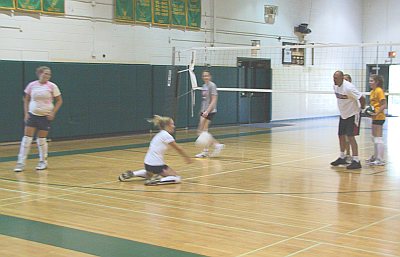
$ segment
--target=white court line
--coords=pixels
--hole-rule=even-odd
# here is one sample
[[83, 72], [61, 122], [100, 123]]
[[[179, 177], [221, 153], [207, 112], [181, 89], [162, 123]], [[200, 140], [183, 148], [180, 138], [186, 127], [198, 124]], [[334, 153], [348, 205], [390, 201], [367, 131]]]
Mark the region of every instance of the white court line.
[[[328, 225], [323, 227], [315, 229], [311, 231], [306, 232], [290, 238], [285, 239], [275, 243], [262, 247], [246, 253], [237, 256], [235, 257], [240, 257], [248, 255], [259, 251], [284, 242], [289, 241], [293, 239], [309, 242], [311, 242], [322, 245], [328, 245], [341, 248], [349, 249], [355, 251], [359, 251], [367, 253], [384, 255], [389, 256], [396, 256], [398, 257], [398, 255], [389, 254], [380, 252], [371, 251], [354, 247], [347, 246], [336, 244], [313, 240], [301, 238], [298, 237], [320, 230], [322, 231], [325, 228], [330, 226], [332, 225]], [[298, 253], [303, 251], [308, 248], [306, 248], [302, 250], [298, 252]], [[292, 256], [295, 254], [290, 254], [292, 255], [288, 255], [288, 256]], [[312, 248], [316, 246], [315, 244], [314, 246], [310, 248]]]
[[[252, 162], [263, 162], [267, 163], [264, 158], [260, 158], [262, 159], [241, 160], [235, 161], [233, 160], [229, 162], [231, 162], [230, 165], [233, 165], [233, 163], [237, 163], [252, 164]], [[123, 159], [113, 157], [109, 157], [90, 155], [83, 154], [81, 155], [85, 155], [89, 157], [104, 159], [127, 160], [126, 161], [143, 164], [143, 161], [135, 161]], [[179, 170], [180, 174], [182, 172], [187, 172], [195, 170], [201, 170], [205, 168], [201, 167], [191, 168], [186, 171], [184, 170]], [[186, 163], [181, 165], [176, 165], [176, 167], [181, 167], [179, 166], [187, 167]], [[222, 161], [218, 159], [214, 159], [210, 158], [212, 159], [205, 159], [211, 161], [215, 160], [218, 161]], [[200, 161], [204, 159], [200, 159], [196, 161]], [[212, 166], [212, 163], [210, 163], [211, 165], [209, 166]]]
[[316, 156], [299, 159], [283, 162], [271, 164], [271, 163], [263, 165], [261, 165], [253, 167], [246, 168], [234, 170], [223, 172], [210, 174], [199, 176], [183, 179], [184, 180], [200, 178], [205, 177], [220, 175], [229, 173], [233, 173], [239, 171], [247, 170], [252, 169], [256, 169], [266, 167], [274, 166], [278, 166], [290, 163], [296, 162], [303, 161], [307, 160], [320, 158], [327, 155], [332, 155], [330, 154], [325, 154], [317, 156]]
[[288, 257], [296, 255], [300, 253], [305, 252], [313, 248], [317, 247], [321, 245], [321, 243], [316, 243], [318, 244], [315, 244], [311, 246], [308, 247], [296, 252], [290, 254], [285, 256], [286, 257]]
[[[260, 216], [272, 217], [276, 218], [276, 217], [294, 221], [299, 222], [304, 222], [318, 224], [324, 224], [326, 223], [315, 221], [311, 221], [293, 218], [287, 217], [283, 217], [280, 215], [274, 215], [249, 211], [245, 211], [241, 210], [222, 207], [214, 206], [212, 206], [212, 208], [217, 209], [230, 211], [234, 211], [247, 214], [262, 215]], [[140, 197], [153, 199], [154, 200], [160, 200], [168, 202], [178, 203], [182, 203], [182, 201], [179, 201], [162, 198], [161, 198], [142, 195]], [[193, 202], [189, 203], [196, 206], [206, 207], [210, 207], [210, 205], [206, 205]], [[124, 192], [118, 192], [118, 193], [131, 195], [130, 194], [132, 193]]]
[[27, 195], [16, 196], [2, 199], [0, 199], [0, 203], [2, 201], [6, 201], [16, 199], [20, 199], [24, 197], [28, 197], [29, 195], [29, 193], [27, 192], [15, 190], [10, 189], [0, 188], [0, 190], [7, 191], [15, 193], [22, 193]]
[[396, 244], [400, 244], [400, 242], [398, 241], [394, 241], [378, 238], [363, 236], [352, 234], [347, 234], [350, 232], [343, 233], [327, 230], [321, 230], [321, 232], [331, 233], [333, 234], [337, 234], [343, 236], [353, 237], [362, 239], [366, 239], [370, 240], [379, 241], [387, 243]]
[[[282, 218], [282, 216], [273, 215], [261, 213], [256, 213], [252, 212], [233, 209], [214, 206], [212, 208], [231, 211], [235, 211], [243, 213], [251, 213], [251, 214]], [[95, 189], [91, 189], [84, 191], [74, 191], [77, 194], [88, 194], [105, 197], [110, 198], [114, 198], [123, 200], [134, 201], [129, 199], [113, 197], [111, 196], [106, 196], [98, 194], [88, 192], [92, 191], [99, 190], [98, 188]], [[171, 200], [167, 199], [161, 199], [156, 197], [146, 196], [140, 196], [140, 197], [166, 201], [168, 202], [181, 203], [182, 201]], [[318, 224], [325, 224], [320, 222], [310, 221], [285, 217], [284, 219], [303, 222]], [[68, 191], [72, 191], [71, 189], [65, 189], [52, 186], [49, 186], [49, 188], [54, 189]], [[37, 196], [41, 196], [43, 195], [25, 192], [23, 191], [14, 190], [12, 191], [24, 193]], [[198, 204], [196, 203], [190, 203], [198, 206], [207, 207], [211, 207], [208, 205]], [[309, 228], [297, 226], [285, 224], [282, 225], [296, 227], [308, 229]], [[94, 185], [104, 184], [117, 182], [112, 180], [112, 182], [108, 182], [93, 184]], [[122, 192], [118, 191], [118, 193], [131, 195], [131, 192]], [[177, 208], [187, 210], [187, 208], [181, 208], [170, 205], [171, 208]], [[38, 199], [34, 199], [31, 201], [38, 200], [42, 200], [47, 198], [42, 198]], [[12, 183], [18, 183], [20, 182], [14, 181], [6, 181]], [[42, 185], [34, 184], [30, 185], [39, 187]], [[158, 204], [150, 203], [150, 204], [163, 206], [162, 204]], [[268, 222], [274, 224], [280, 224], [282, 223]], [[65, 194], [68, 195], [74, 195], [72, 194]], [[144, 202], [145, 203], [149, 204], [149, 202]], [[218, 215], [223, 215], [225, 214], [217, 214]], [[23, 202], [29, 202], [28, 200]], [[192, 209], [190, 209], [196, 211], [198, 210]], [[46, 197], [51, 198], [52, 196]], [[16, 198], [21, 198], [19, 197], [13, 197]], [[75, 187], [78, 189], [80, 187]], [[59, 196], [64, 196], [63, 194]], [[134, 200], [137, 202], [142, 202]], [[203, 212], [202, 210], [198, 212]], [[238, 216], [231, 216], [234, 217]], [[20, 203], [22, 202], [17, 202]], [[169, 205], [164, 205], [167, 206]], [[253, 219], [248, 219], [251, 220]]]
[[280, 235], [271, 233], [254, 230], [242, 228], [223, 225], [219, 224], [211, 223], [200, 221], [190, 219], [180, 218], [172, 216], [158, 214], [144, 211], [141, 211], [129, 209], [118, 207], [101, 204], [92, 203], [83, 201], [68, 199], [58, 196], [53, 197], [55, 198], [66, 201], [74, 202], [76, 203], [90, 205], [99, 207], [112, 209], [122, 211], [144, 214], [148, 216], [155, 216], [170, 219], [182, 221], [185, 221], [191, 223], [199, 224], [212, 227], [218, 227], [226, 229], [241, 231], [259, 234], [274, 236], [283, 238], [287, 238], [287, 236]]
[[[322, 246], [323, 245], [327, 245], [336, 247], [341, 248], [347, 249], [355, 251], [359, 251], [371, 254], [377, 254], [382, 255], [395, 257], [399, 257], [399, 255], [395, 255], [381, 252], [371, 251], [354, 247], [347, 246], [336, 244], [324, 242], [320, 242]], [[302, 240], [304, 239], [300, 239], [298, 240]], [[307, 241], [306, 238], [305, 240]]]
[[351, 234], [360, 230], [362, 230], [372, 226], [383, 222], [397, 217], [400, 216], [400, 214], [396, 214], [396, 215], [391, 216], [375, 222], [369, 224], [361, 227], [357, 229], [347, 232], [346, 234]]
[[[21, 191], [19, 192], [24, 193], [35, 196], [40, 196], [40, 198], [23, 201], [16, 202], [5, 204], [0, 205], [0, 207], [8, 206], [21, 203], [25, 203], [39, 200], [43, 200], [48, 199], [55, 198], [58, 196], [44, 196], [40, 194], [31, 193], [29, 192]], [[72, 192], [68, 194], [59, 195], [61, 196], [65, 196], [77, 194], [84, 192], [88, 192], [95, 189], [84, 190], [80, 191], [75, 191], [74, 192], [72, 188], [66, 188], [68, 189], [63, 188], [59, 188], [55, 186], [50, 186], [46, 185], [47, 187], [48, 188], [58, 190]], [[113, 182], [108, 181], [108, 182], [95, 183], [93, 184], [85, 185], [86, 187], [113, 183], [117, 182], [115, 181], [111, 181]], [[5, 182], [14, 183], [19, 183], [19, 181], [7, 181]], [[34, 184], [30, 184], [40, 187], [42, 185]], [[80, 189], [79, 187], [75, 187], [75, 189]]]
[[399, 212], [400, 210], [388, 207], [376, 206], [364, 204], [345, 202], [333, 200], [324, 199], [311, 197], [307, 197], [290, 194], [281, 193], [277, 193], [264, 191], [258, 191], [246, 189], [236, 188], [221, 186], [205, 184], [192, 182], [184, 182], [189, 184], [205, 186], [231, 190], [235, 191], [242, 191], [259, 194], [272, 194], [276, 195], [303, 199], [327, 202], [329, 202], [337, 204], [337, 203], [351, 205], [363, 207], [374, 208], [394, 211]]
[[210, 214], [212, 215], [226, 217], [245, 220], [249, 221], [253, 221], [264, 224], [271, 224], [297, 228], [306, 229], [310, 229], [312, 228], [287, 224], [276, 222], [270, 222], [265, 220], [261, 220], [255, 219], [239, 216], [230, 215], [219, 213], [207, 211], [199, 210], [191, 208], [185, 207], [181, 207], [165, 204], [150, 202], [146, 201], [142, 201], [117, 197], [98, 194], [94, 193], [84, 192], [84, 194], [87, 194], [100, 197], [114, 199], [131, 202], [158, 206], [181, 210], [190, 211], [200, 213]]
[[235, 257], [240, 257], [248, 255], [265, 249], [281, 243], [295, 239], [296, 239], [301, 236], [317, 231], [330, 226], [332, 225], [325, 225], [325, 226], [308, 231], [300, 234], [296, 236], [285, 239], [274, 243], [251, 251], [238, 255]]

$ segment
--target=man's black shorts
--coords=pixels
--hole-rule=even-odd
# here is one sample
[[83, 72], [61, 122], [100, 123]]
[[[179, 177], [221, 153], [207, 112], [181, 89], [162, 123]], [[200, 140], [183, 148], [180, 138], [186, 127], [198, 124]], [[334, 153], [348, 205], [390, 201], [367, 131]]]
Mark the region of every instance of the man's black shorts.
[[349, 136], [357, 136], [359, 135], [360, 127], [361, 115], [354, 115], [346, 119], [342, 119], [340, 116], [338, 135], [340, 136], [344, 135]]

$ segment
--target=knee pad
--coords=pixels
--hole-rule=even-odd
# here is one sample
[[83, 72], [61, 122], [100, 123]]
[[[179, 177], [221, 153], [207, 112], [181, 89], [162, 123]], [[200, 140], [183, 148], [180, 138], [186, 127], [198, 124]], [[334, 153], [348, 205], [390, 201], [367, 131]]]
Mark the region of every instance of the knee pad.
[[46, 144], [47, 142], [47, 138], [37, 138], [37, 144], [41, 146]]
[[33, 137], [25, 136], [22, 138], [22, 145], [26, 146], [30, 146], [33, 140]]
[[383, 143], [383, 138], [381, 137], [374, 137], [374, 143], [379, 144], [383, 144], [384, 142]]

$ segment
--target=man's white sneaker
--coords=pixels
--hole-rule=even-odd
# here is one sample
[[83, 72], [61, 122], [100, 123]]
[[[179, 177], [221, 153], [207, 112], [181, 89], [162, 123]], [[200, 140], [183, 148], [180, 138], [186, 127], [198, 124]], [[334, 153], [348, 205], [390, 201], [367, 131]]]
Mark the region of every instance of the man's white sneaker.
[[45, 161], [40, 161], [36, 167], [36, 170], [43, 170], [47, 169], [47, 162]]

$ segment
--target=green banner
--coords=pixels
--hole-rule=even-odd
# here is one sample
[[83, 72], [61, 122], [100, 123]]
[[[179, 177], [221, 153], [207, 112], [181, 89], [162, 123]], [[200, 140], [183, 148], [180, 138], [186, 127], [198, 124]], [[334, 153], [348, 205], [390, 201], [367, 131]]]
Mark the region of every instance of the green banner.
[[171, 24], [177, 26], [181, 26], [185, 27], [187, 24], [187, 11], [186, 0], [171, 0]]
[[169, 25], [170, 23], [170, 0], [153, 0], [154, 5], [153, 8], [153, 22], [154, 24], [165, 25]]
[[26, 11], [39, 12], [42, 10], [41, 0], [17, 0], [17, 9]]
[[188, 0], [188, 21], [187, 25], [190, 27], [195, 28], [200, 28], [201, 26], [201, 0]]
[[150, 23], [152, 20], [152, 1], [150, 0], [136, 0], [136, 4], [135, 13], [136, 21], [139, 22], [146, 23]]
[[43, 11], [48, 13], [63, 14], [65, 13], [64, 6], [64, 0], [42, 0], [43, 2]]
[[0, 0], [0, 9], [13, 9], [15, 8], [14, 1], [12, 0]]
[[115, 9], [115, 18], [116, 20], [129, 21], [133, 21], [134, 19], [133, 4], [133, 0], [116, 0]]

